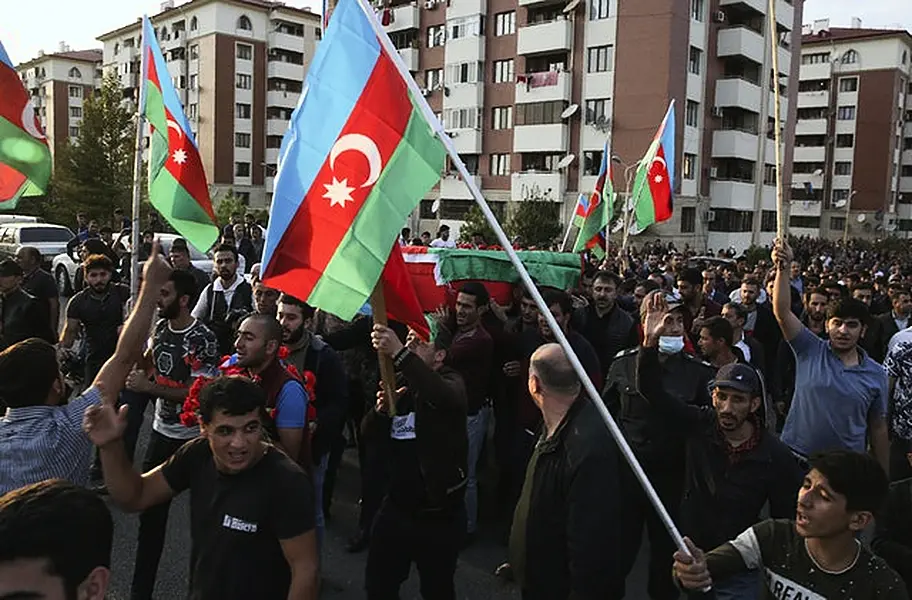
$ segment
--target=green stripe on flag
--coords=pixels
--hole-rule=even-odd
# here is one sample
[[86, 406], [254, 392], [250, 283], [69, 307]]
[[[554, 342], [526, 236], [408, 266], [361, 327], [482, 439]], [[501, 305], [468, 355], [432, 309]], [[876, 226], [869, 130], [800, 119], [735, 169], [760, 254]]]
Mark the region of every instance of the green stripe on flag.
[[0, 162], [19, 172], [27, 178], [43, 193], [46, 189], [51, 173], [51, 157], [50, 152], [46, 144], [30, 135], [21, 128], [4, 118], [0, 117]]
[[401, 226], [430, 188], [439, 180], [445, 161], [446, 151], [412, 102], [413, 108], [404, 135], [316, 284], [307, 301], [328, 311], [343, 319], [350, 320], [368, 299], [384, 268]]
[[219, 229], [213, 223], [202, 207], [186, 191], [167, 169], [160, 169], [158, 174], [154, 179], [150, 177], [149, 188], [149, 195], [151, 203], [183, 237], [197, 249], [204, 253], [217, 241], [219, 234]]
[[647, 227], [655, 223], [655, 208], [650, 186], [648, 183], [648, 163], [640, 165], [637, 171], [634, 184], [633, 196], [635, 203], [635, 220], [636, 230], [641, 231]]

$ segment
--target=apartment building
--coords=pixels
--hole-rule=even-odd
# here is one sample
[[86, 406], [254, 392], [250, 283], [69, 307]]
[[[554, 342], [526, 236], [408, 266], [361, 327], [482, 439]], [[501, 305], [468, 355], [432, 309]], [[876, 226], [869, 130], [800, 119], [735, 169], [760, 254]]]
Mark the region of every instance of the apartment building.
[[17, 66], [17, 71], [30, 95], [35, 112], [39, 118], [53, 155], [70, 139], [78, 136], [82, 118], [83, 100], [91, 95], [100, 84], [102, 52], [96, 49], [77, 51], [70, 50], [65, 44], [61, 44], [59, 51], [55, 53], [40, 52], [37, 57]]
[[838, 239], [843, 236], [877, 238], [893, 235], [908, 237], [912, 231], [912, 36], [908, 31], [865, 29], [856, 18], [850, 28], [831, 28], [825, 19], [806, 27], [802, 40], [793, 183], [791, 192], [790, 225], [793, 233]]
[[[776, 2], [778, 77], [773, 77], [766, 0], [422, 0], [410, 3], [396, 0], [378, 7], [382, 22], [485, 195], [496, 209], [535, 198], [562, 203], [562, 220], [566, 224], [579, 193], [593, 190], [606, 139], [610, 140], [616, 187], [621, 191], [651, 141], [670, 99], [676, 99], [677, 180], [674, 218], [643, 233], [646, 238], [662, 237], [703, 249], [734, 246], [738, 249], [772, 240], [775, 228], [774, 148], [771, 124], [774, 111], [772, 85], [780, 85], [782, 121], [794, 123], [796, 88], [788, 83], [797, 77], [797, 63], [791, 61], [792, 50], [800, 44], [801, 0]], [[431, 230], [443, 223], [457, 229], [473, 200], [453, 171], [424, 199], [412, 229]], [[787, 181], [792, 145], [782, 148]], [[785, 126], [786, 141], [794, 127]]]
[[[293, 8], [282, 3], [257, 0], [192, 0], [176, 6], [170, 1], [163, 4], [161, 12], [151, 17], [170, 74], [183, 104], [198, 144], [213, 196], [216, 200], [230, 191], [253, 207], [267, 208], [271, 200], [280, 144], [300, 95], [305, 74], [321, 34], [320, 16], [306, 8]], [[138, 21], [97, 37], [103, 44], [103, 68], [120, 76], [126, 98], [137, 99], [140, 71], [141, 23]]]

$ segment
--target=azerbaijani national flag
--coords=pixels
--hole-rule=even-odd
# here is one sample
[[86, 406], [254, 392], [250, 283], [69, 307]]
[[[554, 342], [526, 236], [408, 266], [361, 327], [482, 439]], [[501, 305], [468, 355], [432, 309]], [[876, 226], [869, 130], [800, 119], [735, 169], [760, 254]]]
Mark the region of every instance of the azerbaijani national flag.
[[[612, 217], [614, 200], [615, 200], [612, 179], [610, 153], [607, 141], [605, 142], [599, 174], [592, 194], [588, 203], [588, 209], [582, 219], [582, 223], [578, 225], [579, 231], [573, 252], [580, 252], [586, 250], [591, 250], [598, 256], [604, 256], [606, 248], [605, 231]], [[577, 217], [578, 217], [583, 200], [582, 196], [577, 205]]]
[[351, 319], [369, 298], [381, 276], [390, 317], [418, 328], [426, 325], [399, 251], [391, 254], [404, 221], [439, 178], [447, 154], [410, 90], [396, 62], [400, 57], [388, 55], [370, 22], [385, 36], [372, 11], [355, 0], [340, 0], [308, 71], [303, 94], [282, 144], [263, 256], [263, 284], [283, 291], [346, 320]]
[[672, 99], [660, 126], [646, 154], [639, 164], [634, 182], [632, 195], [635, 213], [635, 220], [632, 233], [638, 233], [654, 223], [665, 221], [672, 217], [673, 205], [672, 195], [674, 188], [675, 166], [675, 132], [674, 99]]
[[205, 252], [217, 241], [219, 232], [211, 202], [205, 173], [193, 134], [172, 81], [148, 17], [143, 16], [144, 83], [145, 89], [144, 105], [140, 107], [150, 125], [149, 191], [150, 202], [175, 230], [199, 250]]
[[0, 210], [14, 209], [20, 197], [39, 196], [45, 193], [52, 171], [50, 149], [35, 113], [32, 101], [4, 48], [0, 42]]

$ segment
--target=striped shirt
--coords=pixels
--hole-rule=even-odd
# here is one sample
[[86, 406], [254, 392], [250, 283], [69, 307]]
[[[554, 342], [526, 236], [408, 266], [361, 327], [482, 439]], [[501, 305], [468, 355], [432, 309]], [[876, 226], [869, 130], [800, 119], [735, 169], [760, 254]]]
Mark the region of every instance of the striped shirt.
[[97, 388], [93, 387], [67, 404], [59, 406], [31, 406], [14, 408], [10, 407], [0, 422], [0, 495], [27, 485], [49, 479], [59, 478], [85, 487], [89, 479], [89, 470], [93, 445], [82, 429], [83, 414], [87, 408], [101, 402], [101, 395]]

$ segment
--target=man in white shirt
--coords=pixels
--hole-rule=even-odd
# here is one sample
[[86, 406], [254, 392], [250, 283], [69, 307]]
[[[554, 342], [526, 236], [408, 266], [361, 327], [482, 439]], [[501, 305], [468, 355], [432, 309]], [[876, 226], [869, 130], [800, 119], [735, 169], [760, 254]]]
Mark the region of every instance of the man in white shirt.
[[446, 225], [441, 225], [437, 233], [437, 238], [432, 241], [430, 245], [431, 247], [440, 248], [455, 248], [456, 245], [455, 241], [449, 239], [450, 233], [450, 227]]
[[232, 245], [222, 244], [214, 252], [214, 265], [217, 278], [204, 289], [192, 311], [192, 316], [201, 321], [215, 334], [218, 340], [220, 356], [233, 353], [235, 328], [240, 319], [253, 311], [253, 295], [251, 286], [238, 272], [238, 252]]

